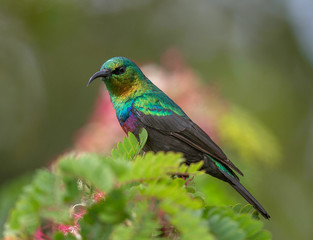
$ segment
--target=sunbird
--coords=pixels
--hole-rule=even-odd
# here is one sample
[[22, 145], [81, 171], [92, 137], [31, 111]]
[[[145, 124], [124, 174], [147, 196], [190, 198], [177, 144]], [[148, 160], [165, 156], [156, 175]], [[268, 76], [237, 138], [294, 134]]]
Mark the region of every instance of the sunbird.
[[243, 176], [243, 174], [227, 157], [221, 149], [198, 125], [193, 122], [177, 104], [147, 78], [136, 64], [127, 58], [123, 57], [113, 57], [104, 63], [99, 71], [94, 74], [89, 80], [87, 86], [98, 77], [104, 82], [108, 91], [119, 122], [125, 133], [132, 132], [139, 140], [139, 132], [141, 128], [145, 128], [148, 133], [148, 138], [143, 149], [145, 152], [150, 151], [157, 152], [161, 151], [168, 152], [168, 151], [179, 152], [183, 154], [187, 165], [201, 161], [203, 161], [202, 170], [215, 177], [228, 183], [260, 213], [267, 219], [271, 218], [268, 213], [240, 182], [238, 177], [235, 172]]

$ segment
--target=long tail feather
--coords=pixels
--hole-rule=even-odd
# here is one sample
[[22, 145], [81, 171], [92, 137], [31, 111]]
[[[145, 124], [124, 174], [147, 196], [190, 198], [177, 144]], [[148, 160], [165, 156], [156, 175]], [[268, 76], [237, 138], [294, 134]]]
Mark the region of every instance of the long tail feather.
[[[247, 200], [247, 202], [251, 204], [263, 217], [269, 220], [270, 216], [267, 212], [262, 206], [249, 192], [240, 182], [238, 176], [227, 166], [217, 161], [211, 157], [209, 156], [210, 161], [204, 161], [204, 168], [208, 174], [210, 174], [220, 179], [229, 183], [241, 196]], [[209, 159], [204, 159], [207, 160]]]
[[270, 216], [267, 212], [262, 206], [248, 191], [237, 179], [233, 179], [235, 180], [231, 181], [230, 185], [243, 197], [265, 218], [268, 219], [270, 218]]

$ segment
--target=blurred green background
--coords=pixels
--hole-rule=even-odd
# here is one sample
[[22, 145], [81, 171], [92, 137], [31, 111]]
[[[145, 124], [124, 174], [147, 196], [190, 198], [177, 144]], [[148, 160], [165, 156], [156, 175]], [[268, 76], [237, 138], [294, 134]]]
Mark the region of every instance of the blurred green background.
[[279, 141], [283, 154], [281, 163], [274, 167], [263, 167], [260, 173], [261, 181], [253, 191], [271, 214], [272, 218], [265, 225], [273, 233], [273, 239], [294, 239], [305, 240], [313, 238], [313, 160], [313, 93], [313, 4], [310, 0], [286, 1], [236, 0], [213, 1], [115, 0], [106, 1], [94, 0], [22, 0], [18, 1], [0, 0], [0, 112], [1, 116], [0, 135], [0, 150], [1, 166], [0, 171], [1, 191], [1, 218], [1, 226], [13, 198], [18, 194], [20, 186], [28, 181], [27, 175], [36, 168], [44, 166], [65, 150], [72, 146], [74, 132], [86, 123], [99, 91], [97, 87], [86, 89], [86, 84], [91, 74], [98, 70], [103, 62], [114, 56], [126, 56], [138, 63], [159, 62], [163, 53], [169, 48], [174, 47], [180, 51], [188, 64], [205, 80], [216, 85], [224, 98], [244, 109], [266, 126]]

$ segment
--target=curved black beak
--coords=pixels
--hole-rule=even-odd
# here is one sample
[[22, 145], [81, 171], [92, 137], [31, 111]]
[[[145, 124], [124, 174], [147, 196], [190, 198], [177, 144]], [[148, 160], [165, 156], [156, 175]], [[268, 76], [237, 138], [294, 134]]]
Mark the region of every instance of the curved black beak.
[[104, 78], [110, 76], [112, 73], [112, 71], [108, 69], [104, 69], [104, 70], [96, 72], [89, 80], [87, 84], [87, 88], [89, 86], [91, 82], [97, 78], [102, 77]]

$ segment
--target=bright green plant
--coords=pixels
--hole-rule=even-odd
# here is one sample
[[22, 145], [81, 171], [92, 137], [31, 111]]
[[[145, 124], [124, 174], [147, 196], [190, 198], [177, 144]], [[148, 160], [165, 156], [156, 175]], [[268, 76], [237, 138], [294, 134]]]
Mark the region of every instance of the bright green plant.
[[193, 177], [197, 178], [203, 173], [199, 171], [202, 163], [194, 164], [188, 167], [182, 163], [183, 159], [181, 154], [160, 152], [156, 154], [151, 153], [139, 154], [147, 138], [147, 132], [143, 129], [140, 134], [140, 142], [131, 132], [112, 152], [112, 157], [93, 154], [70, 154], [62, 157], [54, 166], [52, 171], [42, 170], [37, 171], [31, 184], [25, 188], [10, 215], [5, 227], [5, 237], [15, 239], [103, 239], [118, 240], [165, 239], [238, 240], [245, 239], [264, 240], [271, 239], [270, 233], [262, 229], [263, 225], [250, 205], [230, 207], [222, 207], [208, 205], [208, 196], [197, 190], [197, 184], [188, 183], [182, 178]]

